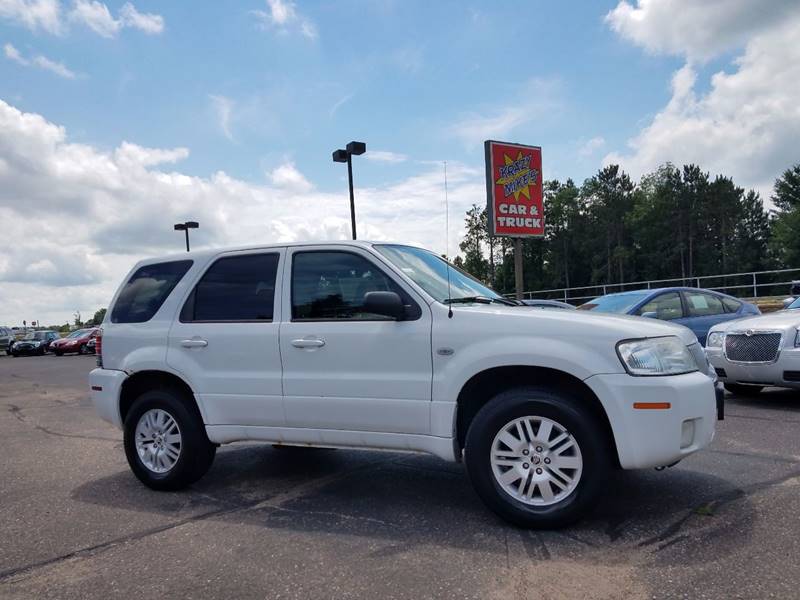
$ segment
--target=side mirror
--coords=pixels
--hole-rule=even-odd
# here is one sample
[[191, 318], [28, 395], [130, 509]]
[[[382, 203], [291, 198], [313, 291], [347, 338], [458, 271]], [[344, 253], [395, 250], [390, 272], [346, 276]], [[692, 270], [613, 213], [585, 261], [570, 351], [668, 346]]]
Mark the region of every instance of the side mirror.
[[659, 314], [655, 311], [649, 311], [641, 314], [642, 317], [648, 318], [652, 318], [657, 319]]
[[399, 295], [395, 292], [383, 291], [373, 291], [365, 294], [363, 304], [363, 310], [366, 312], [380, 315], [392, 318], [396, 320], [402, 320], [405, 316], [405, 308]]

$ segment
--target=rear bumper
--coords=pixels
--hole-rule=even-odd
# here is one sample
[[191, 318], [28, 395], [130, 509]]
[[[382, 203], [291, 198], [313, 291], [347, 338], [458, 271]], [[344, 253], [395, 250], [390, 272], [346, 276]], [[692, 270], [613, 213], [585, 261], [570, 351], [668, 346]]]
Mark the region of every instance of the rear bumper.
[[90, 396], [99, 417], [121, 429], [122, 425], [119, 409], [119, 402], [121, 387], [128, 375], [123, 371], [97, 368], [90, 372], [89, 377]]
[[[603, 404], [610, 421], [618, 452], [620, 464], [624, 469], [648, 468], [670, 465], [706, 446], [713, 440], [718, 413], [717, 396], [714, 383], [706, 374], [696, 372], [682, 375], [658, 377], [635, 377], [625, 374], [596, 375], [585, 380]], [[669, 403], [669, 409], [634, 409], [634, 403]]]

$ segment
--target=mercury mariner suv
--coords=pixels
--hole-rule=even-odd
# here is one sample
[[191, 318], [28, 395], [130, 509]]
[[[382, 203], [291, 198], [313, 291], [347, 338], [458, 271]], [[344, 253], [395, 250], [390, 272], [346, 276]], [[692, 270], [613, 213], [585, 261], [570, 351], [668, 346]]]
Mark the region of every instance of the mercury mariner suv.
[[175, 490], [192, 484], [210, 468], [217, 446], [246, 439], [275, 444], [426, 452], [448, 461], [462, 461], [478, 494], [490, 508], [509, 521], [525, 527], [557, 527], [577, 519], [594, 503], [611, 468], [635, 469], [668, 466], [711, 443], [716, 419], [715, 389], [704, 352], [690, 329], [641, 317], [598, 315], [577, 311], [533, 311], [500, 296], [429, 251], [404, 245], [355, 241], [308, 244], [287, 244], [196, 252], [137, 263], [117, 291], [97, 339], [98, 368], [90, 373], [91, 396], [99, 416], [124, 430], [124, 449], [133, 474], [154, 490]]

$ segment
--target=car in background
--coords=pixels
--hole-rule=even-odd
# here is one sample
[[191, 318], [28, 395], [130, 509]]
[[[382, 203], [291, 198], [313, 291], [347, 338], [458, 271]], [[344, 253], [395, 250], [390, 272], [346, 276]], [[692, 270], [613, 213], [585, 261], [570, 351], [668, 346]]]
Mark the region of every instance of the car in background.
[[730, 393], [741, 395], [755, 395], [766, 386], [800, 389], [800, 298], [797, 298], [784, 310], [731, 322], [718, 324], [710, 329], [706, 351], [707, 355], [719, 379]]
[[88, 354], [87, 343], [98, 335], [99, 328], [87, 328], [77, 330], [71, 333], [66, 337], [52, 342], [50, 348], [57, 357], [69, 353]]
[[522, 299], [522, 304], [526, 306], [541, 309], [557, 309], [574, 310], [576, 307], [570, 304], [560, 301], [543, 299]]
[[15, 357], [23, 355], [44, 355], [48, 351], [50, 346], [53, 341], [60, 339], [58, 333], [54, 331], [37, 331], [28, 333], [20, 340], [13, 343], [10, 350], [11, 354]]
[[11, 328], [3, 326], [0, 326], [0, 351], [4, 351], [8, 354], [12, 353], [11, 352], [11, 346], [16, 340], [15, 334]]
[[709, 329], [717, 324], [759, 314], [761, 310], [755, 305], [722, 293], [705, 289], [685, 287], [672, 287], [647, 290], [638, 290], [607, 294], [578, 307], [581, 310], [643, 316], [668, 321], [686, 326], [694, 332], [701, 344], [705, 346]]

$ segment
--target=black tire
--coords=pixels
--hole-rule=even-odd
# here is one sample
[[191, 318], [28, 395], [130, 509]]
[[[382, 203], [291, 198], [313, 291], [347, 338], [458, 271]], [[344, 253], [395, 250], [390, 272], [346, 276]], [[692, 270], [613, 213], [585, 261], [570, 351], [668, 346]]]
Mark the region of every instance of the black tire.
[[[583, 516], [592, 505], [600, 492], [612, 465], [611, 448], [607, 433], [595, 414], [586, 407], [586, 403], [563, 392], [547, 388], [531, 387], [520, 387], [498, 394], [477, 413], [468, 430], [465, 447], [465, 462], [469, 476], [476, 491], [486, 505], [503, 519], [524, 528], [558, 528], [574, 522]], [[525, 416], [549, 418], [565, 428], [572, 436], [579, 447], [583, 463], [581, 476], [576, 488], [567, 496], [554, 504], [539, 506], [524, 503], [503, 490], [494, 476], [491, 461], [492, 444], [498, 431], [516, 419]]]
[[736, 384], [724, 384], [725, 389], [733, 395], [742, 396], [753, 396], [757, 395], [762, 391], [764, 386]]
[[[185, 488], [201, 478], [210, 469], [217, 447], [208, 440], [202, 419], [196, 408], [189, 406], [181, 391], [167, 388], [145, 392], [135, 400], [125, 419], [124, 428], [124, 444], [127, 460], [135, 476], [144, 484], [154, 490], [170, 491]], [[177, 423], [181, 433], [181, 445], [180, 454], [177, 461], [171, 469], [163, 473], [156, 473], [145, 466], [138, 454], [135, 443], [135, 431], [141, 417], [150, 409], [160, 409], [168, 413]]]
[[11, 351], [13, 352], [11, 352], [12, 357], [16, 358], [17, 357], [20, 355], [16, 352]]
[[80, 355], [84, 355], [88, 353], [88, 351], [85, 344], [80, 346], [79, 345], [78, 354]]
[[55, 350], [54, 352], [55, 356], [59, 357], [63, 355], [63, 352], [58, 350]]

